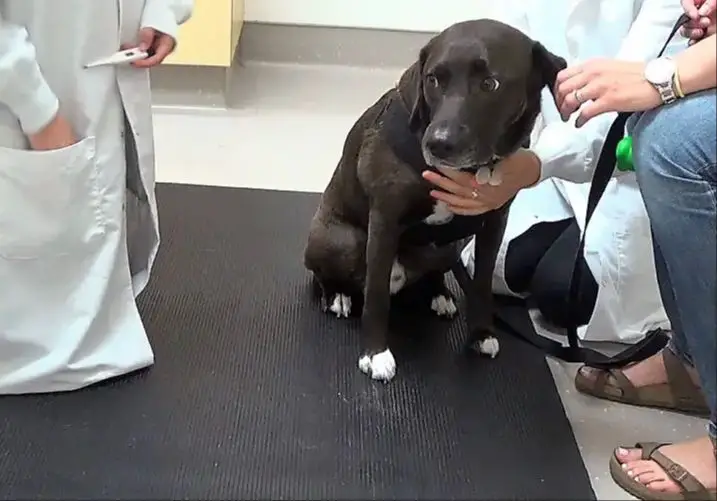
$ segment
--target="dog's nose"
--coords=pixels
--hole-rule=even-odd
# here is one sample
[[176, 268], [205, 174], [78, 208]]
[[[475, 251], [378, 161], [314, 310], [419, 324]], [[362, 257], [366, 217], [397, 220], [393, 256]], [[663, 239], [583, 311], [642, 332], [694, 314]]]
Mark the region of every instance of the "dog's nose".
[[454, 152], [456, 147], [455, 142], [447, 138], [440, 138], [432, 137], [427, 142], [427, 147], [431, 154], [439, 158], [446, 158], [452, 156]]
[[427, 139], [426, 146], [431, 154], [439, 158], [446, 158], [450, 157], [455, 153], [457, 145], [455, 138], [455, 135], [450, 134], [446, 129], [439, 129]]
[[457, 154], [461, 148], [461, 141], [467, 132], [464, 126], [457, 126], [454, 124], [439, 124], [431, 131], [426, 141], [426, 147], [431, 154], [437, 158], [448, 159]]

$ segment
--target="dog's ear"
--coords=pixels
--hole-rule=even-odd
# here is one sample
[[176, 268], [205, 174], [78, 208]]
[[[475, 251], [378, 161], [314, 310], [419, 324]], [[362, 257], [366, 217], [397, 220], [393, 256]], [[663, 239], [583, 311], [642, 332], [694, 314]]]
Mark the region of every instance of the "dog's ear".
[[567, 67], [567, 63], [563, 58], [556, 55], [549, 51], [539, 42], [534, 42], [532, 53], [534, 70], [540, 82], [540, 88], [547, 87], [555, 97], [555, 84], [558, 73]]
[[430, 43], [420, 50], [418, 61], [411, 67], [406, 84], [411, 87], [408, 94], [412, 100], [409, 121], [409, 129], [413, 132], [417, 132], [427, 125], [428, 119], [428, 106], [425, 98], [423, 80], [424, 82], [424, 70], [430, 45]]

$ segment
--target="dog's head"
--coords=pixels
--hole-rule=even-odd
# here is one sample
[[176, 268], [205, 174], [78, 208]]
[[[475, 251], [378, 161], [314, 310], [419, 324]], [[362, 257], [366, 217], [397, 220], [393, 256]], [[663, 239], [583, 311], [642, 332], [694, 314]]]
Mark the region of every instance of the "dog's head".
[[528, 138], [540, 110], [541, 91], [545, 87], [553, 89], [558, 72], [566, 67], [566, 62], [518, 30], [497, 21], [484, 19], [455, 24], [432, 39], [420, 52], [419, 60], [405, 72], [399, 84], [399, 90], [411, 108], [410, 129], [420, 135], [424, 159], [428, 165], [465, 170], [474, 170], [483, 165], [489, 165], [519, 149]]

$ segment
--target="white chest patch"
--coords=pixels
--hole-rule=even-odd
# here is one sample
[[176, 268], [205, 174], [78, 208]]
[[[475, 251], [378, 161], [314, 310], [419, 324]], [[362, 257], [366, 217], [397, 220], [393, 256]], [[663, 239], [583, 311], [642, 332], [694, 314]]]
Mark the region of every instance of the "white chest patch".
[[437, 201], [433, 208], [432, 214], [425, 218], [424, 221], [426, 224], [433, 225], [438, 225], [445, 224], [452, 220], [454, 214], [448, 209], [447, 204], [441, 201]]

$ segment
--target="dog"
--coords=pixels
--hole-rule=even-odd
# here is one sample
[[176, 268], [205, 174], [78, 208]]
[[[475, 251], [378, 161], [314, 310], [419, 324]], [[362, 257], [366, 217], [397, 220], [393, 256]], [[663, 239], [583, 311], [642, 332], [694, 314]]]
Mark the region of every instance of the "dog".
[[434, 37], [420, 51], [418, 60], [403, 73], [397, 84], [361, 115], [347, 134], [340, 160], [312, 218], [303, 261], [318, 287], [322, 309], [339, 317], [355, 315], [360, 304], [362, 333], [358, 368], [373, 379], [388, 382], [396, 375], [396, 361], [388, 345], [388, 322], [392, 296], [405, 289], [417, 287], [427, 293], [431, 308], [438, 316], [451, 317], [458, 311], [445, 282], [445, 275], [459, 261], [459, 243], [472, 236], [477, 240], [474, 272], [467, 295], [468, 347], [496, 356], [499, 346], [494, 336], [492, 278], [498, 251], [504, 234], [510, 202], [498, 209], [478, 216], [455, 216], [429, 195], [432, 186], [421, 176], [423, 170], [454, 169], [476, 173], [492, 170], [501, 159], [528, 145], [530, 135], [541, 109], [542, 88], [553, 89], [558, 72], [566, 67], [567, 62], [518, 30], [495, 20], [482, 19], [456, 23]]

